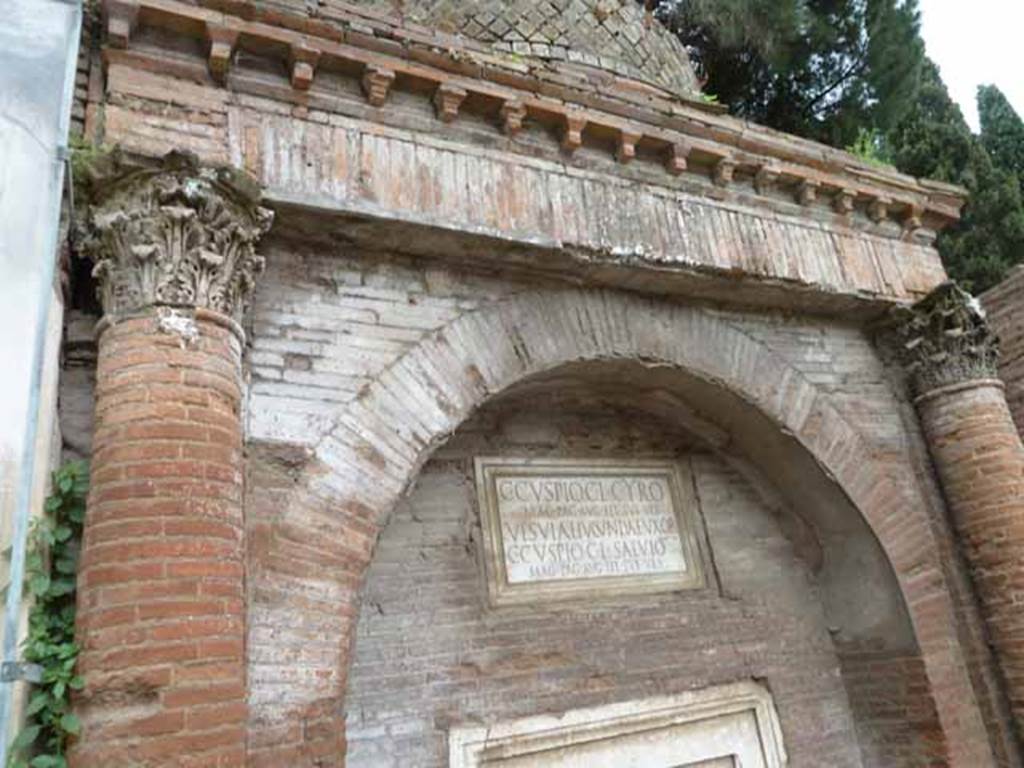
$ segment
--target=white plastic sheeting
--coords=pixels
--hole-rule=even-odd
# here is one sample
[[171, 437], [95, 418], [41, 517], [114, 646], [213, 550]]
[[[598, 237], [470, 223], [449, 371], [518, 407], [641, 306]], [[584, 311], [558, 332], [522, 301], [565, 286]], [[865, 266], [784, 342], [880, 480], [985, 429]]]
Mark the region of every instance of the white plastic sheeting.
[[[34, 460], [48, 313], [51, 309], [65, 155], [81, 20], [80, 4], [55, 0], [0, 0], [0, 515], [0, 530], [5, 548], [1, 584], [6, 587], [2, 642], [3, 662], [16, 661], [25, 544], [33, 479], [41, 469]], [[0, 765], [6, 765], [7, 744], [12, 736], [11, 706], [14, 683], [0, 681]]]

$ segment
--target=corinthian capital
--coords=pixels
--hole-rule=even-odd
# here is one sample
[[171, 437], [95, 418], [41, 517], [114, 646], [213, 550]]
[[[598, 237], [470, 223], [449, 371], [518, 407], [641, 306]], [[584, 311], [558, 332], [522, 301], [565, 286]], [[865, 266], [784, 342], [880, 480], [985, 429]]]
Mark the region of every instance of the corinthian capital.
[[890, 327], [896, 338], [898, 352], [907, 371], [911, 375], [913, 389], [919, 396], [944, 386], [997, 377], [998, 338], [988, 326], [982, 308], [976, 299], [952, 282], [946, 282], [915, 305], [894, 310]]
[[257, 276], [264, 268], [264, 259], [255, 252], [256, 244], [272, 223], [272, 212], [259, 206], [260, 190], [254, 179], [228, 167], [205, 167], [190, 153], [170, 152], [156, 168], [126, 168], [117, 156], [92, 174], [93, 201], [86, 215], [83, 245], [93, 260], [102, 305], [107, 315], [125, 315], [148, 307], [161, 306], [210, 309], [240, 320], [251, 298]]

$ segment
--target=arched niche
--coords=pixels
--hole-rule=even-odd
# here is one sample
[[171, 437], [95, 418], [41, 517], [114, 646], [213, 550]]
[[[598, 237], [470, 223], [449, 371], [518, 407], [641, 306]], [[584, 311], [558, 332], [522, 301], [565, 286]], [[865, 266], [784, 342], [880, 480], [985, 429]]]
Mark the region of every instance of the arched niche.
[[[747, 462], [772, 479], [775, 488], [802, 489], [792, 508], [798, 518], [818, 521], [824, 543], [845, 537], [847, 553], [872, 552], [870, 541], [851, 546], [868, 525], [890, 565], [912, 622], [953, 764], [976, 765], [988, 760], [987, 742], [955, 627], [955, 613], [924, 501], [916, 483], [890, 466], [891, 454], [874, 446], [846, 419], [829, 394], [774, 351], [714, 311], [602, 291], [536, 289], [467, 312], [424, 337], [339, 410], [271, 517], [250, 530], [251, 549], [259, 552], [258, 565], [250, 569], [250, 706], [253, 733], [271, 723], [288, 723], [310, 743], [309, 751], [343, 748], [342, 712], [361, 586], [382, 524], [434, 451], [475, 411], [516, 384], [572, 364], [631, 362], [640, 366], [645, 384], [665, 377], [665, 391], [684, 390], [686, 408], [714, 416], [711, 422], [735, 440]], [[856, 558], [835, 561], [835, 584], [867, 569], [871, 578], [887, 579], [886, 570]], [[844, 606], [842, 616], [848, 627], [875, 624], [870, 613], [856, 616], [862, 601]], [[275, 656], [280, 637], [306, 644], [298, 659]], [[834, 504], [836, 489], [848, 501]]]
[[[386, 521], [365, 581], [347, 703], [351, 766], [402, 763], [443, 766], [446, 732], [466, 722], [489, 724], [543, 712], [557, 712], [750, 679], [762, 679], [773, 689], [794, 760], [821, 759], [831, 764], [911, 766], [936, 757], [930, 738], [938, 724], [912, 627], [895, 575], [874, 535], [850, 501], [794, 441], [721, 388], [674, 369], [633, 360], [606, 360], [567, 364], [523, 380], [488, 401], [435, 450], [414, 484]], [[473, 463], [477, 456], [524, 459], [665, 460], [686, 465], [711, 570], [707, 590], [650, 595], [614, 594], [494, 608], [488, 603], [480, 513]], [[870, 697], [885, 697], [896, 712], [880, 716]]]

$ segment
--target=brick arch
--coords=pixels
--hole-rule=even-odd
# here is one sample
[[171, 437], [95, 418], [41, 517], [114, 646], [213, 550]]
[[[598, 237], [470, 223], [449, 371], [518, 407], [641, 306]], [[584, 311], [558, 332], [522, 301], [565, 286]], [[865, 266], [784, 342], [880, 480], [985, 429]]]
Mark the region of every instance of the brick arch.
[[[322, 760], [318, 765], [341, 765], [344, 727], [341, 717], [360, 587], [384, 518], [415, 478], [429, 456], [481, 403], [527, 377], [577, 360], [628, 359], [675, 367], [731, 392], [768, 417], [807, 451], [861, 512], [892, 564], [915, 629], [953, 765], [988, 766], [992, 758], [955, 627], [956, 619], [925, 508], [912, 484], [893, 479], [883, 461], [830, 401], [830, 397], [779, 355], [719, 316], [705, 310], [604, 291], [566, 290], [525, 293], [462, 315], [409, 349], [337, 414], [276, 519], [250, 529], [250, 586], [249, 625], [250, 757], [253, 765], [280, 765], [285, 759]], [[275, 652], [275, 647], [288, 648], [290, 655]]]

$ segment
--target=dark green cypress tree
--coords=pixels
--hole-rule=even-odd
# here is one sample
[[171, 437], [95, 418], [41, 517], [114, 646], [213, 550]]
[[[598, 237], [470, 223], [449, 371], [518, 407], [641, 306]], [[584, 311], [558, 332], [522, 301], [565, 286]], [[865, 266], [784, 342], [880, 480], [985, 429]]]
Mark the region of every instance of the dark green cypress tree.
[[1001, 169], [1015, 174], [1024, 192], [1024, 122], [1014, 109], [1001, 91], [993, 85], [979, 87], [977, 96], [980, 120], [982, 142], [996, 165]]
[[923, 66], [920, 86], [908, 111], [886, 136], [889, 157], [900, 170], [911, 175], [960, 184], [971, 162], [972, 133], [959, 107], [951, 98], [936, 65], [928, 59]]
[[986, 93], [981, 108], [990, 127], [984, 142], [971, 132], [956, 104], [952, 101], [936, 66], [924, 57], [916, 0], [648, 0], [648, 6], [679, 35], [706, 81], [705, 92], [713, 94], [735, 114], [792, 133], [841, 147], [867, 142], [873, 151], [907, 174], [961, 184], [971, 195], [960, 223], [939, 236], [938, 246], [949, 274], [977, 293], [999, 281], [1011, 265], [1024, 261], [1024, 205], [1018, 178], [1007, 169], [1020, 168], [1019, 120], [999, 93]]
[[897, 168], [906, 173], [962, 185], [968, 189], [969, 198], [961, 222], [939, 236], [938, 246], [948, 273], [976, 294], [997, 283], [1009, 267], [1024, 260], [1024, 204], [1016, 177], [1000, 168], [994, 163], [980, 140], [972, 134], [958, 106], [952, 101], [935, 65], [929, 61], [924, 67], [921, 87], [911, 109], [886, 136], [889, 154]]
[[1024, 260], [1024, 203], [1015, 174], [1009, 174], [995, 166], [985, 149], [976, 139], [972, 145], [968, 171], [961, 181], [968, 189], [970, 194], [962, 219], [957, 226], [940, 234], [938, 246], [948, 273], [972, 292], [979, 293], [1001, 281], [1010, 267]]
[[839, 146], [852, 145], [863, 127], [887, 129], [900, 117], [915, 92], [923, 53], [916, 0], [651, 0], [656, 14], [677, 32], [706, 81], [705, 92], [713, 94], [735, 114], [775, 128]]

